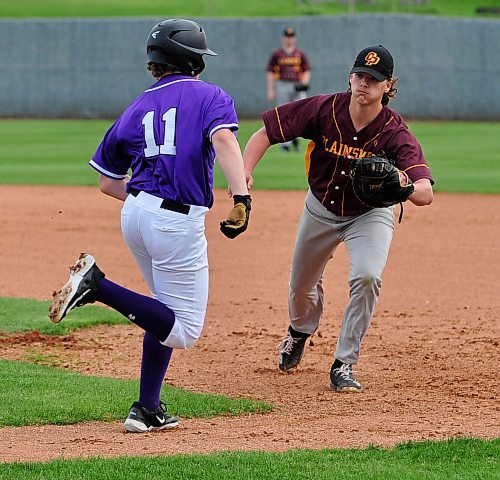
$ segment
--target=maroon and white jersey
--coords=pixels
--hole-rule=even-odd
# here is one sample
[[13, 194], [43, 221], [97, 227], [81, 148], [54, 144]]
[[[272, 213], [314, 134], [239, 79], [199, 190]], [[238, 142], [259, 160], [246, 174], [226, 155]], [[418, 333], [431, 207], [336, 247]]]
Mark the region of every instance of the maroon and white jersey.
[[434, 183], [420, 144], [411, 133], [400, 115], [389, 107], [383, 107], [381, 112], [369, 125], [356, 132], [349, 113], [350, 92], [327, 95], [318, 95], [279, 106], [262, 114], [265, 127], [271, 144], [286, 142], [298, 137], [302, 137], [311, 140], [306, 151], [306, 172], [312, 193], [331, 212], [340, 216], [352, 216], [368, 211], [370, 208], [360, 202], [355, 195], [349, 175], [352, 159], [376, 155], [382, 152], [395, 161], [397, 168], [407, 173], [410, 179], [414, 182], [420, 179], [428, 179]]
[[295, 49], [290, 53], [285, 52], [283, 49], [277, 49], [271, 56], [268, 63], [267, 71], [274, 73], [276, 79], [283, 81], [291, 81], [295, 82], [300, 81], [302, 73], [311, 69], [309, 62], [304, 52], [299, 49]]

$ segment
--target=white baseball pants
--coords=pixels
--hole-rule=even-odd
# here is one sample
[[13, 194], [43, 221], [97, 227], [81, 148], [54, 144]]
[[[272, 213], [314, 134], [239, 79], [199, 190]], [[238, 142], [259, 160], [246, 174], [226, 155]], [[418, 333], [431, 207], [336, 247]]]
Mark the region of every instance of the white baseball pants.
[[207, 250], [207, 243], [205, 235], [205, 218], [208, 208], [199, 206], [191, 206], [188, 215], [160, 208], [162, 199], [141, 191], [136, 198], [130, 194], [124, 203], [121, 214], [121, 226], [124, 239], [137, 261], [152, 296], [170, 308], [175, 313], [175, 321], [172, 331], [163, 344], [173, 348], [186, 349], [193, 346], [201, 335], [204, 323], [208, 299], [209, 277]]

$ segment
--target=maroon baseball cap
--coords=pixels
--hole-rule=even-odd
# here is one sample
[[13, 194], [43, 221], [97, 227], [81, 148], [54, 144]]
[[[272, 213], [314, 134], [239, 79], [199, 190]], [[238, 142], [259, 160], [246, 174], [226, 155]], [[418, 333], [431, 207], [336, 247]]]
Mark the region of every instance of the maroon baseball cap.
[[366, 73], [372, 75], [376, 80], [381, 81], [392, 78], [394, 66], [393, 57], [387, 49], [381, 45], [364, 48], [357, 56], [353, 67], [350, 73]]

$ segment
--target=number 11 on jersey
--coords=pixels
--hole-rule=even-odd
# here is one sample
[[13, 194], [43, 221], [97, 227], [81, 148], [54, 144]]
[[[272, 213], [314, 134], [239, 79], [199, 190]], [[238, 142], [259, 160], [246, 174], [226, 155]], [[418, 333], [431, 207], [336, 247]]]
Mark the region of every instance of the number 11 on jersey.
[[171, 108], [163, 114], [162, 119], [165, 125], [164, 132], [164, 139], [163, 143], [159, 145], [156, 140], [154, 130], [154, 119], [155, 111], [148, 111], [143, 118], [142, 123], [144, 127], [144, 131], [146, 147], [144, 150], [144, 154], [146, 158], [157, 156], [160, 154], [171, 155], [176, 155], [175, 137], [176, 117], [176, 108]]

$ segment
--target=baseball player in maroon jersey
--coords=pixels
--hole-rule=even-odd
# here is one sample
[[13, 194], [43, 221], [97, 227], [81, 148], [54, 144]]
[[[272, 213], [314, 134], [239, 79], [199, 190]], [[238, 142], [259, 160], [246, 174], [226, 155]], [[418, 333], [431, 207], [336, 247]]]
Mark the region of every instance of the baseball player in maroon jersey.
[[306, 340], [318, 327], [323, 310], [324, 294], [322, 284], [323, 271], [341, 241], [346, 245], [350, 262], [349, 280], [350, 298], [346, 308], [330, 374], [330, 385], [333, 390], [344, 392], [360, 392], [363, 386], [355, 378], [352, 368], [359, 360], [361, 343], [369, 327], [380, 293], [382, 272], [385, 266], [394, 230], [394, 207], [370, 208], [360, 202], [354, 193], [349, 173], [352, 159], [377, 155], [383, 152], [394, 161], [403, 183], [407, 175], [414, 185], [414, 191], [408, 199], [417, 206], [429, 205], [433, 200], [432, 177], [420, 145], [408, 129], [401, 116], [386, 105], [396, 92], [392, 56], [382, 45], [364, 48], [358, 55], [349, 76], [348, 92], [314, 96], [280, 106], [263, 113], [264, 127], [253, 134], [244, 151], [245, 171], [249, 188], [253, 185], [252, 171], [270, 145], [288, 141], [297, 137], [310, 139], [305, 158], [309, 187], [298, 229], [291, 269], [289, 291], [289, 305], [290, 325], [280, 348], [279, 367], [282, 371], [288, 371], [298, 366], [303, 355]]
[[152, 296], [144, 296], [123, 287], [106, 278], [90, 254], [82, 254], [70, 271], [69, 280], [61, 290], [54, 293], [49, 315], [53, 322], [60, 322], [73, 308], [98, 301], [112, 307], [145, 331], [141, 369], [139, 400], [133, 403], [124, 425], [126, 431], [139, 433], [176, 427], [179, 419], [169, 415], [160, 399], [161, 389], [173, 349], [186, 349], [192, 347], [200, 337], [205, 319], [209, 284], [205, 216], [213, 203], [213, 170], [216, 155], [233, 195], [234, 205], [227, 220], [220, 224], [221, 232], [231, 239], [246, 230], [250, 206], [240, 147], [234, 133], [239, 126], [232, 98], [218, 86], [203, 82], [198, 77], [205, 67], [203, 55], [218, 55], [208, 48], [204, 29], [192, 20], [170, 19], [155, 25], [148, 36], [147, 47], [148, 69], [157, 81], [133, 101], [108, 130], [89, 163], [100, 174], [99, 185], [102, 192], [124, 202], [121, 212], [121, 225], [123, 237], [139, 266]]
[[[282, 47], [273, 52], [268, 62], [267, 71], [267, 95], [269, 102], [280, 105], [302, 98], [306, 98], [306, 93], [309, 88], [311, 67], [306, 55], [302, 50], [296, 48], [296, 33], [294, 29], [290, 27], [284, 30], [282, 38]], [[292, 145], [297, 150], [299, 145], [297, 138], [289, 142], [283, 142], [281, 146], [283, 150], [288, 151]]]

